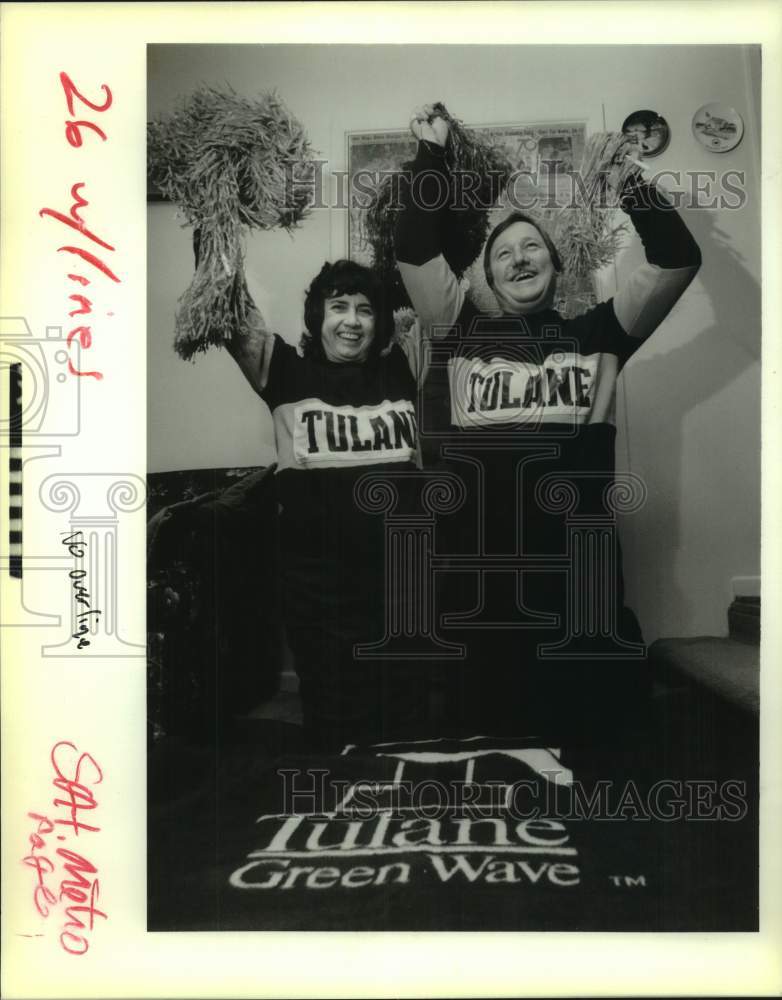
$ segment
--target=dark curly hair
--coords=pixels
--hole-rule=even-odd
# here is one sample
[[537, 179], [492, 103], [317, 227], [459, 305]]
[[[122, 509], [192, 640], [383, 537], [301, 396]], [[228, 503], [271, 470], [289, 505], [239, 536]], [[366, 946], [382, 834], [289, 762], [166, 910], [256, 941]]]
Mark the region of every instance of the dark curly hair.
[[302, 335], [300, 347], [304, 357], [319, 360], [326, 360], [321, 337], [326, 298], [339, 295], [365, 294], [375, 312], [375, 333], [370, 350], [370, 359], [376, 359], [389, 342], [394, 330], [393, 312], [382, 282], [378, 274], [370, 268], [353, 261], [343, 259], [332, 263], [326, 262], [307, 290], [305, 297], [304, 319], [306, 330]]

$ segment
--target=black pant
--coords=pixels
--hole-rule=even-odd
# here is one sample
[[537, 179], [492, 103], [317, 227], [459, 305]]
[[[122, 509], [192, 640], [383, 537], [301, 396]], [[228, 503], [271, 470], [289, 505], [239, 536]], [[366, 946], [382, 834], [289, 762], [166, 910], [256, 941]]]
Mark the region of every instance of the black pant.
[[361, 655], [356, 647], [383, 639], [386, 607], [385, 576], [382, 561], [368, 557], [351, 560], [349, 551], [330, 555], [311, 556], [289, 551], [284, 560], [284, 581], [286, 626], [299, 680], [305, 728], [313, 747], [322, 750], [338, 750], [348, 744], [364, 744], [429, 736], [429, 696], [427, 672], [417, 660], [384, 660]]

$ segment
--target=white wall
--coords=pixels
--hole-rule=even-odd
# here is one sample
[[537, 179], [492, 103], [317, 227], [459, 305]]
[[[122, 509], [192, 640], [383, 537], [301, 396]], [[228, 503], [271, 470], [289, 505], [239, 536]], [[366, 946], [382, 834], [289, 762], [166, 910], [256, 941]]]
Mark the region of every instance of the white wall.
[[[673, 130], [669, 149], [651, 163], [656, 170], [745, 170], [749, 201], [742, 210], [689, 211], [686, 218], [703, 250], [705, 265], [685, 299], [626, 369], [619, 410], [618, 462], [644, 477], [649, 488], [649, 504], [623, 526], [629, 602], [638, 610], [648, 641], [660, 635], [724, 634], [731, 577], [759, 573], [759, 394], [760, 388], [759, 55], [740, 47], [562, 47], [252, 46], [156, 46], [149, 48], [149, 115], [170, 111], [178, 98], [204, 83], [229, 84], [248, 97], [275, 88], [306, 127], [313, 144], [334, 171], [346, 169], [346, 131], [404, 128], [412, 108], [439, 99], [467, 123], [585, 120], [588, 132], [619, 127], [628, 112], [649, 107], [664, 115]], [[193, 274], [189, 231], [179, 228], [171, 205], [155, 204], [149, 210], [149, 470], [267, 463], [274, 458], [270, 417], [224, 352], [214, 351], [190, 365], [177, 359], [172, 350], [174, 305]], [[270, 326], [295, 343], [302, 329], [303, 289], [325, 260], [347, 255], [345, 210], [317, 210], [292, 237], [280, 232], [251, 236], [247, 253], [251, 288]], [[723, 100], [743, 114], [747, 134], [738, 149], [718, 156], [703, 149], [690, 134], [691, 116], [701, 103]], [[637, 258], [638, 248], [632, 244], [617, 264], [617, 281]]]

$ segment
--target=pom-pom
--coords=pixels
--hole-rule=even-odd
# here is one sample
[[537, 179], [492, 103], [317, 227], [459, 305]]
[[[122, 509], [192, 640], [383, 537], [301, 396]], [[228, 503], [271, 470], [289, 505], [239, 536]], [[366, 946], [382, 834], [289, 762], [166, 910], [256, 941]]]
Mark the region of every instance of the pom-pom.
[[[628, 179], [638, 173], [638, 167], [626, 155], [635, 148], [622, 133], [597, 133], [587, 140], [578, 173], [574, 175], [567, 202], [561, 207], [551, 206], [547, 193], [541, 189], [532, 205], [525, 205], [525, 212], [551, 236], [562, 260], [563, 272], [558, 278], [554, 306], [564, 317], [572, 317], [583, 312], [595, 303], [593, 280], [595, 273], [616, 259], [627, 225], [613, 222], [618, 202], [617, 192], [622, 191]], [[468, 294], [478, 308], [489, 313], [499, 310], [496, 299], [485, 279], [481, 255], [465, 273], [470, 286]], [[501, 205], [488, 216], [489, 231], [513, 210], [509, 205]]]
[[242, 240], [245, 229], [295, 228], [308, 212], [315, 167], [312, 150], [303, 128], [274, 92], [250, 101], [229, 89], [203, 88], [185, 99], [173, 114], [148, 123], [148, 172], [151, 183], [178, 206], [188, 225], [194, 226], [200, 236], [199, 257], [193, 281], [180, 300], [176, 316], [175, 350], [185, 359], [248, 332], [247, 316], [254, 307], [244, 278]]
[[[461, 121], [451, 116], [443, 104], [438, 102], [432, 105], [432, 116], [440, 116], [449, 124], [449, 134], [445, 149], [445, 156], [450, 175], [449, 205], [456, 206], [444, 214], [443, 254], [453, 272], [460, 278], [480, 253], [488, 232], [490, 211], [504, 190], [511, 173], [512, 166], [504, 149], [465, 127]], [[387, 176], [379, 186], [363, 220], [363, 238], [371, 249], [374, 266], [381, 275], [394, 308], [409, 306], [409, 300], [397, 268], [393, 241], [396, 213], [407, 194], [405, 176], [412, 164], [400, 164], [399, 173]], [[475, 187], [465, 183], [462, 175], [469, 172], [479, 179]]]
[[588, 138], [578, 173], [580, 183], [574, 186], [572, 199], [560, 212], [555, 222], [557, 245], [566, 275], [573, 278], [587, 278], [615, 259], [621, 243], [621, 235], [625, 228], [625, 224], [611, 225], [611, 218], [617, 202], [610, 197], [610, 189], [621, 191], [628, 178], [639, 170], [625, 155], [633, 146], [622, 133], [598, 133]]

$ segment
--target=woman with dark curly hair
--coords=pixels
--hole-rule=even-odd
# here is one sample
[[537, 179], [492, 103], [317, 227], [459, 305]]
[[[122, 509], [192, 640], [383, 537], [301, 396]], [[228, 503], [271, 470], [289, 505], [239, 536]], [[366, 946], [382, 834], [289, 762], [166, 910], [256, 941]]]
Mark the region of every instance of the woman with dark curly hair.
[[348, 743], [376, 742], [387, 737], [402, 738], [412, 733], [423, 705], [413, 664], [384, 664], [355, 657], [354, 646], [383, 638], [385, 606], [385, 546], [383, 518], [362, 509], [353, 494], [358, 480], [368, 470], [388, 474], [417, 465], [417, 430], [414, 410], [415, 382], [405, 353], [391, 341], [394, 320], [378, 278], [371, 270], [349, 260], [326, 263], [307, 290], [301, 352], [266, 330], [258, 313], [251, 337], [236, 338], [228, 348], [252, 386], [271, 409], [278, 452], [276, 478], [281, 509], [281, 540], [286, 627], [299, 678], [305, 725], [314, 744], [320, 749], [338, 749]]
[[[323, 342], [324, 322], [328, 314], [335, 316], [343, 311], [337, 301], [343, 297], [354, 297], [361, 315], [371, 315], [373, 319], [373, 334], [368, 341], [366, 357], [377, 357], [387, 348], [393, 332], [393, 315], [386, 305], [384, 292], [379, 277], [371, 270], [350, 260], [340, 260], [332, 264], [327, 262], [312, 282], [305, 295], [304, 316], [306, 331], [302, 336], [300, 346], [303, 356], [314, 359], [351, 360], [354, 351], [347, 346], [352, 338], [332, 337], [332, 330], [326, 331], [326, 343]], [[340, 357], [328, 357], [327, 348], [333, 353], [338, 353]]]

